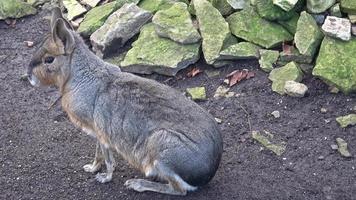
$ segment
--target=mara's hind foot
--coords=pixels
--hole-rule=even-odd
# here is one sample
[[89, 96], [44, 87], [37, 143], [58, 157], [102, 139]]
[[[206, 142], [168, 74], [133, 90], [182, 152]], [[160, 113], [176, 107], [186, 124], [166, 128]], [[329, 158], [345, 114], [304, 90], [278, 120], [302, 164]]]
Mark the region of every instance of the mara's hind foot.
[[152, 167], [148, 167], [145, 173], [147, 177], [159, 177], [168, 182], [164, 183], [157, 182], [141, 179], [130, 179], [125, 182], [125, 186], [130, 189], [132, 189], [138, 192], [150, 191], [155, 192], [173, 195], [186, 195], [188, 191], [196, 191], [197, 187], [192, 186], [186, 182], [178, 175], [168, 168], [162, 165], [155, 161]]
[[166, 194], [175, 195], [186, 195], [188, 190], [189, 191], [193, 191], [197, 189], [198, 188], [189, 185], [189, 188], [186, 188], [181, 185], [177, 184], [167, 183], [167, 184], [156, 182], [150, 181], [143, 179], [130, 179], [125, 182], [125, 186], [130, 189], [132, 189], [138, 192], [150, 191], [155, 192]]

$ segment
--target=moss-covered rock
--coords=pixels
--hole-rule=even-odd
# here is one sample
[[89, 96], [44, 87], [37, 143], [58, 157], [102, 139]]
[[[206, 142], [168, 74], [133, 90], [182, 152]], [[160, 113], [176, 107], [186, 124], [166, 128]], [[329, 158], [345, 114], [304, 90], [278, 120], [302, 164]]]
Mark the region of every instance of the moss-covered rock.
[[279, 60], [283, 62], [291, 62], [293, 61], [297, 63], [309, 64], [312, 63], [313, 59], [314, 58], [309, 55], [304, 55], [300, 54], [300, 52], [295, 47], [291, 46], [288, 52], [286, 51], [282, 51], [280, 54]]
[[138, 5], [140, 7], [144, 9], [153, 13], [154, 13], [159, 10], [166, 9], [172, 6], [176, 1], [172, 0], [141, 0]]
[[315, 54], [324, 36], [319, 27], [314, 19], [311, 15], [304, 11], [305, 12], [302, 12], [300, 17], [298, 21], [297, 28], [294, 40], [297, 48], [301, 54], [307, 56], [314, 57]]
[[285, 94], [284, 86], [285, 86], [286, 81], [294, 81], [299, 82], [303, 79], [303, 74], [301, 70], [297, 65], [296, 63], [292, 62], [291, 62], [286, 65], [282, 67], [273, 69], [270, 74], [268, 78], [272, 81], [272, 90], [282, 95]]
[[300, 15], [297, 13], [295, 13], [291, 19], [287, 20], [280, 20], [277, 22], [281, 25], [293, 35], [295, 35], [297, 29], [297, 25]]
[[230, 26], [231, 31], [234, 35], [238, 37], [266, 48], [274, 47], [279, 45], [283, 42], [293, 40], [293, 36], [284, 28], [280, 25], [276, 23], [268, 21], [262, 18], [251, 8], [247, 8], [242, 11], [234, 13], [227, 18], [227, 20]]
[[350, 14], [356, 14], [356, 1], [354, 0], [341, 0], [341, 4], [340, 4], [342, 11], [347, 13]]
[[356, 114], [349, 114], [349, 115], [338, 117], [337, 116], [336, 120], [342, 128], [347, 128], [345, 127], [356, 125]]
[[[307, 0], [307, 8], [309, 12], [314, 13], [320, 13], [324, 12], [328, 9], [335, 4], [336, 0]], [[353, 1], [355, 0], [351, 0], [349, 1]]]
[[277, 20], [287, 20], [291, 18], [292, 18], [295, 13], [295, 11], [294, 10], [286, 11], [281, 8], [273, 3], [273, 0], [256, 0], [256, 8], [259, 15], [263, 18], [274, 21]]
[[262, 132], [254, 131], [252, 133], [252, 138], [257, 141], [266, 148], [273, 152], [274, 153], [278, 156], [280, 156], [285, 152], [286, 148], [286, 143], [282, 141], [279, 139], [277, 140], [274, 135], [266, 131]]
[[206, 92], [205, 87], [195, 87], [193, 88], [187, 88], [186, 90], [189, 95], [192, 99], [193, 100], [206, 100]]
[[168, 38], [180, 43], [184, 44], [197, 43], [201, 38], [198, 32], [193, 25], [189, 12], [187, 10], [187, 4], [180, 2], [173, 4], [169, 9], [158, 11], [153, 17], [152, 21], [155, 25], [155, 29], [158, 35]]
[[230, 32], [228, 24], [218, 10], [214, 7], [213, 7], [211, 3], [206, 0], [194, 0], [194, 5], [200, 28], [201, 35], [203, 39], [202, 40], [202, 48], [205, 60], [209, 64], [213, 64], [216, 59], [220, 56], [219, 54], [222, 49], [225, 40], [230, 34]]
[[31, 5], [20, 0], [0, 0], [0, 20], [8, 18], [18, 18], [23, 17], [29, 15], [35, 14], [36, 13], [36, 9], [31, 6]]
[[277, 61], [279, 56], [279, 52], [274, 50], [270, 50], [260, 49], [259, 51], [260, 57], [259, 61], [260, 67], [263, 71], [268, 72], [272, 71], [274, 67], [274, 63], [275, 65]]
[[69, 21], [83, 14], [87, 11], [80, 3], [75, 0], [63, 0], [63, 4], [66, 9], [68, 13], [67, 17]]
[[110, 14], [111, 14], [118, 8], [116, 2], [112, 2], [96, 7], [92, 9], [86, 14], [77, 31], [82, 35], [85, 37], [89, 37], [89, 36], [103, 25]]
[[262, 49], [258, 46], [249, 42], [243, 42], [233, 45], [230, 46], [224, 50], [220, 52], [221, 57], [218, 59], [225, 59], [229, 60], [240, 59], [258, 59], [259, 57], [259, 50]]
[[335, 86], [343, 92], [347, 94], [352, 92], [356, 92], [356, 56], [355, 58], [356, 50], [356, 39], [351, 39], [350, 41], [346, 42], [328, 37], [325, 37], [320, 48], [319, 55], [316, 62], [316, 65], [313, 71], [313, 75], [319, 77], [331, 86]]
[[329, 9], [331, 15], [334, 16], [338, 17], [342, 17], [341, 9], [340, 7], [340, 3], [338, 3], [336, 4]]
[[281, 8], [286, 11], [290, 11], [291, 10], [295, 7], [298, 2], [298, 0], [273, 0], [273, 3]]
[[132, 44], [132, 48], [127, 53], [123, 62], [121, 62], [121, 67], [123, 71], [127, 71], [135, 73], [145, 74], [149, 74], [155, 72], [166, 75], [173, 76], [180, 70], [196, 62], [199, 58], [199, 51], [200, 43], [185, 45], [177, 43], [169, 39], [160, 37], [156, 34], [154, 26], [152, 23], [146, 25], [142, 28], [138, 39]]
[[352, 156], [348, 149], [348, 145], [346, 141], [341, 138], [336, 138], [336, 140], [338, 147], [338, 152], [344, 157], [350, 157]]

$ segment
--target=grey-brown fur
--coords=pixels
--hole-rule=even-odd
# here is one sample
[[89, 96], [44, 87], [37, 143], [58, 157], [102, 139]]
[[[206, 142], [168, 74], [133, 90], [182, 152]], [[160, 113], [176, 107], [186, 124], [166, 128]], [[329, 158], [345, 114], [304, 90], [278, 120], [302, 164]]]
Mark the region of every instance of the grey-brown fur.
[[[97, 139], [96, 155], [93, 163], [84, 166], [84, 170], [88, 172], [95, 172], [99, 170], [102, 163], [105, 162], [107, 173], [97, 174], [96, 179], [101, 182], [107, 182], [111, 180], [115, 164], [112, 152], [117, 152], [132, 165], [143, 172], [146, 176], [158, 179], [163, 182], [156, 182], [140, 179], [132, 179], [125, 182], [126, 186], [140, 192], [145, 191], [151, 191], [176, 195], [185, 195], [187, 191], [192, 191], [210, 181], [218, 167], [222, 152], [222, 139], [217, 124], [211, 115], [195, 103], [173, 89], [158, 82], [123, 72], [117, 67], [102, 61], [89, 50], [79, 36], [68, 25], [61, 15], [59, 9], [54, 9], [51, 23], [52, 33], [34, 55], [29, 67], [29, 79], [32, 84], [56, 85], [60, 90], [62, 97], [62, 106], [73, 123], [87, 133]], [[50, 60], [50, 56], [55, 58], [52, 63], [44, 63], [44, 60]]]

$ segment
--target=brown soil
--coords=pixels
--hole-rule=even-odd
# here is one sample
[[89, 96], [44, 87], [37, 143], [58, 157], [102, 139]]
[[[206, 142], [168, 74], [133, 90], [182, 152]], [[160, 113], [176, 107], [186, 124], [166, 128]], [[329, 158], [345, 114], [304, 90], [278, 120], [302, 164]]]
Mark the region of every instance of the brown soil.
[[[340, 137], [348, 141], [350, 152], [356, 156], [356, 127], [340, 128], [335, 121], [335, 117], [353, 112], [352, 108], [356, 106], [355, 95], [330, 94], [326, 85], [314, 78], [308, 77], [303, 81], [310, 89], [307, 97], [299, 99], [283, 96], [273, 93], [266, 73], [259, 71], [256, 61], [238, 62], [234, 68], [220, 68], [221, 76], [209, 79], [204, 73], [192, 78], [171, 79], [165, 82], [183, 92], [188, 87], [206, 85], [209, 99], [198, 103], [224, 122], [220, 125], [224, 139], [224, 155], [219, 169], [213, 180], [206, 186], [190, 194], [183, 199], [331, 199], [356, 199], [356, 159], [341, 157], [339, 153], [331, 149], [330, 145], [335, 143], [335, 138]], [[47, 31], [49, 26], [42, 14], [18, 20], [14, 28], [8, 27], [4, 22], [0, 22], [0, 195], [0, 199], [178, 199], [182, 198], [152, 193], [139, 193], [126, 189], [123, 184], [129, 178], [143, 176], [120, 159], [112, 183], [100, 184], [94, 180], [94, 175], [83, 171], [82, 166], [91, 161], [94, 154], [94, 141], [73, 126], [68, 120], [65, 114], [58, 105], [48, 111], [49, 104], [55, 100], [58, 94], [55, 88], [39, 89], [32, 88], [27, 81], [21, 81], [20, 77], [25, 71], [35, 47], [29, 48], [23, 42], [27, 40], [34, 41], [36, 46]], [[233, 70], [246, 68], [256, 73], [256, 77], [234, 86], [232, 90], [240, 95], [239, 97], [217, 100], [212, 97], [215, 90], [223, 81], [225, 75]], [[277, 135], [287, 142], [287, 151], [279, 157], [267, 150], [262, 150], [260, 145], [251, 139], [249, 125], [246, 114], [242, 108], [246, 109], [249, 114], [252, 130], [267, 130]], [[268, 114], [275, 110], [279, 110], [282, 118], [276, 119]], [[168, 77], [153, 75], [150, 77], [164, 82]], [[178, 74], [178, 77], [185, 77], [187, 70]], [[319, 112], [322, 107], [328, 109], [326, 113]]]

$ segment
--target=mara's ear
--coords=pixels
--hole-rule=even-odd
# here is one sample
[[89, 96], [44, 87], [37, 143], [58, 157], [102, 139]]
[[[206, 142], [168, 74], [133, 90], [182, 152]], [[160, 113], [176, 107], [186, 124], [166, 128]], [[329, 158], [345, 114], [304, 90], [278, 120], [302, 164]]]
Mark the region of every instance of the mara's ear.
[[72, 32], [67, 26], [65, 23], [66, 23], [62, 18], [58, 19], [54, 23], [52, 29], [52, 37], [57, 46], [61, 46], [62, 43], [64, 50], [64, 52], [67, 56], [68, 55], [72, 53], [74, 49], [75, 43], [74, 37]]
[[69, 22], [63, 17], [61, 10], [59, 7], [54, 7], [52, 10], [52, 15], [50, 25], [51, 26], [51, 30], [53, 30], [55, 24], [58, 19], [62, 19], [65, 23], [65, 24], [69, 30], [70, 29], [73, 30], [73, 28]]

